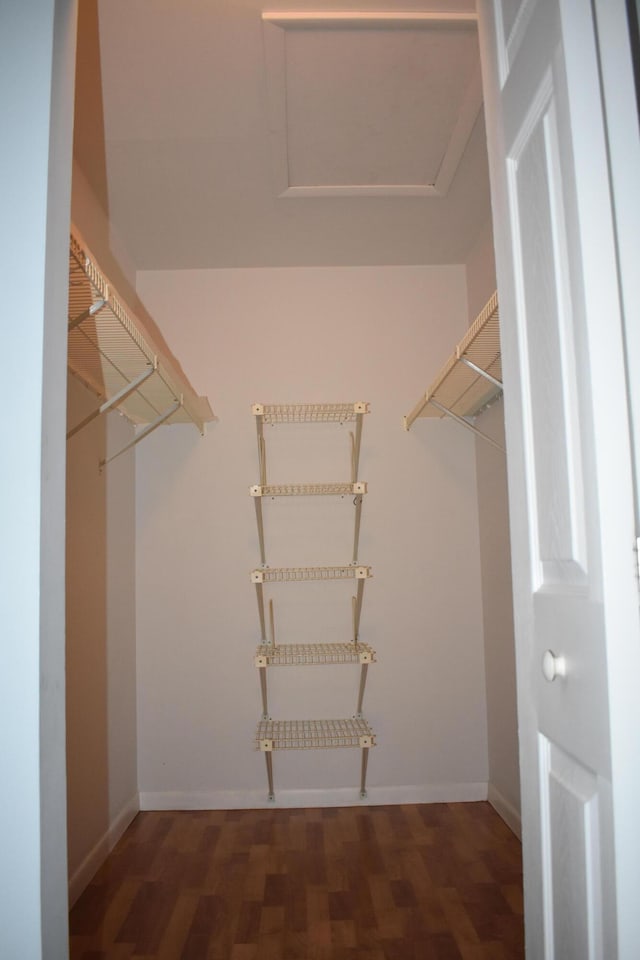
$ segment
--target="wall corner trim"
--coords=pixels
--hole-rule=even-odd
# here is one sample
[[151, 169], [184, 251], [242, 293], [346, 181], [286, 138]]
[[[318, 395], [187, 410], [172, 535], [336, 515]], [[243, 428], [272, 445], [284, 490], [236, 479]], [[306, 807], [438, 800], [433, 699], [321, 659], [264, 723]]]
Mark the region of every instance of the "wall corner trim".
[[488, 801], [507, 825], [520, 840], [522, 836], [521, 829], [521, 817], [519, 812], [513, 804], [505, 798], [493, 784], [489, 783], [488, 788]]
[[124, 804], [109, 826], [77, 868], [69, 878], [69, 906], [72, 907], [89, 883], [106, 858], [113, 849], [139, 811], [140, 807], [139, 795], [136, 793]]

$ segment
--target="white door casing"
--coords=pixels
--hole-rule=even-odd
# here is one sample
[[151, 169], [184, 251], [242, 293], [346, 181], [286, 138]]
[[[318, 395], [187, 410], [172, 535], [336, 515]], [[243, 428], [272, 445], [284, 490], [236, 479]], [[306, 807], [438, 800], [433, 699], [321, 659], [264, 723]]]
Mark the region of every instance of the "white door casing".
[[638, 848], [630, 836], [632, 807], [640, 801], [640, 784], [629, 773], [640, 757], [640, 718], [635, 687], [640, 678], [640, 635], [634, 555], [634, 511], [623, 331], [605, 121], [602, 111], [597, 42], [590, 4], [583, 0], [480, 0], [480, 30], [501, 319], [514, 593], [521, 773], [527, 957], [549, 960], [609, 960], [637, 957], [640, 941], [640, 913], [632, 902], [640, 885]]

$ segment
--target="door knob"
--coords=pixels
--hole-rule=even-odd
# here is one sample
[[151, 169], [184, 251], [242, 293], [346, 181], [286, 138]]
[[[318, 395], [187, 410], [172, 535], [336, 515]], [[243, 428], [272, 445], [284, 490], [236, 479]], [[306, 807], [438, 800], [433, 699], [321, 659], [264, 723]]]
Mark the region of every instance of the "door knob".
[[552, 650], [547, 650], [544, 654], [542, 660], [542, 671], [546, 681], [553, 682], [558, 676], [563, 677], [566, 675], [566, 662], [564, 657], [555, 655]]

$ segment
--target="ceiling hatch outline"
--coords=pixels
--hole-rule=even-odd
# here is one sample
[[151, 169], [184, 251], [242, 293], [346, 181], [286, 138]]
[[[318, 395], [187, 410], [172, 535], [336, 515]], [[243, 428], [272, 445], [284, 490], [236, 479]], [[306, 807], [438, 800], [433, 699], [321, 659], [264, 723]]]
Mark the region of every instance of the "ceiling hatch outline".
[[410, 31], [456, 30], [477, 34], [477, 17], [475, 13], [414, 12], [284, 11], [263, 11], [262, 18], [265, 61], [267, 106], [272, 167], [277, 198], [366, 197], [445, 197], [452, 183], [482, 106], [482, 87], [479, 54], [473, 67], [436, 174], [432, 182], [392, 183], [322, 183], [298, 185], [290, 183], [290, 149], [289, 138], [286, 40], [288, 31], [334, 31], [349, 32], [396, 29]]

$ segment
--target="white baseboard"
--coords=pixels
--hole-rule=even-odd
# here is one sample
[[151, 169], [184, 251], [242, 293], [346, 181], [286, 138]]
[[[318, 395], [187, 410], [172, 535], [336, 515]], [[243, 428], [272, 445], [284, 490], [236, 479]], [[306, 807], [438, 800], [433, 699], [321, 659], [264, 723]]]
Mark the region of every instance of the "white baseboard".
[[448, 784], [408, 785], [397, 787], [369, 787], [366, 798], [361, 798], [356, 788], [338, 788], [322, 790], [282, 790], [277, 792], [275, 801], [268, 801], [265, 790], [228, 791], [222, 790], [195, 792], [172, 791], [160, 792], [144, 792], [134, 795], [122, 808], [109, 827], [70, 877], [69, 884], [69, 905], [74, 904], [118, 841], [139, 810], [220, 810], [274, 808], [336, 807], [364, 805], [391, 805], [409, 803], [448, 803], [471, 802], [488, 800], [497, 812], [517, 836], [521, 837], [521, 823], [519, 811], [492, 785], [485, 782], [469, 782]]
[[108, 855], [112, 850], [140, 809], [138, 793], [125, 803], [107, 830], [98, 840], [94, 846], [70, 877], [69, 882], [69, 907], [73, 905], [89, 883]]
[[140, 810], [208, 810], [256, 809], [272, 807], [289, 808], [332, 807], [365, 805], [386, 805], [410, 803], [463, 802], [487, 800], [487, 782], [472, 783], [413, 785], [394, 787], [369, 787], [366, 798], [361, 798], [357, 788], [344, 788], [305, 790], [276, 790], [276, 801], [268, 801], [265, 790], [228, 791], [222, 790], [195, 792], [168, 791], [164, 792], [140, 792]]
[[487, 798], [489, 802], [500, 816], [520, 840], [521, 838], [521, 818], [520, 813], [515, 806], [502, 795], [491, 782], [488, 786], [488, 794]]

